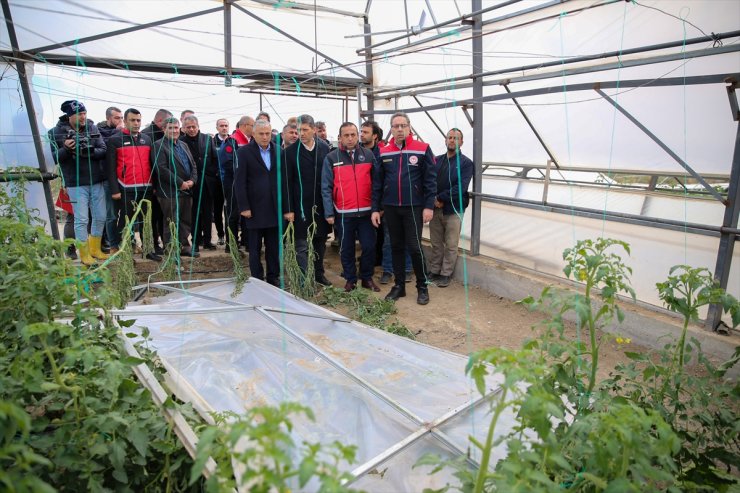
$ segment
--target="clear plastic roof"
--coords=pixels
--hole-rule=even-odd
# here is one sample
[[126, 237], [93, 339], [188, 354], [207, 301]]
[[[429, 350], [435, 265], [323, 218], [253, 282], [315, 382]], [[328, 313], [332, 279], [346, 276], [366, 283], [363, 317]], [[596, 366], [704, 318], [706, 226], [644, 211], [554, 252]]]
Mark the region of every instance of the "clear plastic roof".
[[[311, 407], [317, 417], [314, 423], [299, 420], [294, 430], [294, 441], [340, 442], [358, 446], [356, 465], [343, 464], [344, 469], [356, 474], [356, 486], [367, 491], [421, 491], [425, 488], [439, 488], [456, 479], [446, 472], [429, 477], [427, 467], [412, 468], [423, 454], [433, 452], [449, 458], [468, 454], [469, 434], [484, 441], [489, 403], [481, 398], [464, 371], [467, 358], [360, 324], [305, 301], [261, 281], [249, 279], [240, 295], [232, 299], [233, 282], [217, 281], [186, 290], [187, 285], [168, 284], [171, 295], [133, 303], [117, 314], [126, 319], [136, 319], [133, 329], [149, 328], [152, 346], [163, 359], [176, 392], [202, 412], [227, 411], [241, 412], [256, 405], [275, 405], [287, 400]], [[507, 430], [513, 423], [509, 415], [500, 420], [499, 431]], [[497, 379], [489, 379], [489, 395], [495, 399]], [[472, 453], [471, 464], [478, 458]], [[497, 450], [498, 458], [505, 451]]]

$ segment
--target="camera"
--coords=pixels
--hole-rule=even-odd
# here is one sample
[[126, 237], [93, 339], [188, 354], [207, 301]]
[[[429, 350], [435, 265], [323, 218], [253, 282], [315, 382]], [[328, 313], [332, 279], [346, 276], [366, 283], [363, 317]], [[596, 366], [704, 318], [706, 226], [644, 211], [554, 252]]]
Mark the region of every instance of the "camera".
[[93, 140], [100, 136], [99, 134], [89, 134], [85, 135], [75, 131], [74, 129], [70, 129], [67, 134], [65, 140], [73, 139], [76, 143], [76, 152], [80, 155], [85, 155], [90, 154], [91, 151], [94, 150], [94, 145]]

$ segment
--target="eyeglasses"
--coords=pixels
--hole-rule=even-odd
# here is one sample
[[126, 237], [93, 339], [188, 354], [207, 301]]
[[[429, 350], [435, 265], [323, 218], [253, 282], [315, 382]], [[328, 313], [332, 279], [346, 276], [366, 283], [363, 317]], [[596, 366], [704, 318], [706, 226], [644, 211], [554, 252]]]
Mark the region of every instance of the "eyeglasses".
[[396, 129], [403, 129], [409, 127], [409, 125], [407, 124], [396, 124], [391, 126], [393, 127], [391, 128]]

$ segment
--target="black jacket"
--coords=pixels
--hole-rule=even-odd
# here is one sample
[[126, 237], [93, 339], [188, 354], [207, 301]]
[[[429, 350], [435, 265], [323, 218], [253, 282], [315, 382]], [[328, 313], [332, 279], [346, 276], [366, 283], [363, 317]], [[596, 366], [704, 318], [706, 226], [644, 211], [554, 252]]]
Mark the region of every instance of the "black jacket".
[[[469, 201], [468, 194], [468, 188], [472, 178], [474, 165], [470, 159], [461, 153], [457, 153], [454, 157], [448, 158], [446, 153], [436, 157], [437, 171], [436, 182], [437, 180], [437, 190], [436, 199], [443, 202], [443, 215], [461, 214], [467, 206]], [[462, 197], [462, 204], [460, 200]]]
[[164, 137], [164, 131], [159, 128], [153, 121], [152, 123], [141, 131], [141, 132], [149, 137], [152, 142], [156, 142]]
[[[78, 132], [73, 130], [66, 115], [62, 115], [53, 129], [49, 130], [48, 135], [54, 159], [61, 169], [65, 187], [85, 186], [105, 181], [107, 176], [105, 168], [106, 145], [95, 124], [86, 119], [85, 128]], [[89, 141], [89, 147], [87, 151], [77, 152], [66, 148], [63, 142], [69, 138], [75, 138], [81, 148], [81, 141]]]
[[[213, 141], [210, 135], [200, 132], [196, 136], [192, 138], [186, 135], [180, 137], [180, 140], [187, 144], [196, 163], [198, 170], [198, 175], [203, 178], [219, 178], [219, 172], [217, 150], [213, 145]], [[201, 184], [205, 181], [201, 179]]]
[[[249, 144], [239, 147], [236, 154], [239, 165], [235, 170], [234, 189], [240, 213], [250, 209], [252, 217], [246, 219], [246, 228], [251, 229], [273, 228], [278, 226], [278, 220], [282, 220], [282, 212], [288, 212], [287, 200], [278, 193], [278, 172], [284, 173], [282, 179], [285, 179], [284, 168], [284, 163], [278, 163], [275, 144], [270, 143], [270, 154], [271, 166], [269, 171], [260, 154], [260, 148], [254, 139]], [[284, 169], [278, 170], [279, 165]], [[278, 204], [280, 199], [283, 204]], [[282, 205], [282, 209], [278, 205]]]
[[97, 127], [102, 137], [107, 144], [109, 138], [115, 134], [119, 130], [115, 127], [108, 126], [107, 120], [102, 122], [98, 123]]
[[[188, 195], [192, 195], [192, 191], [195, 187], [187, 191], [179, 190], [185, 181], [192, 180], [197, 187], [198, 180], [198, 173], [197, 168], [187, 145], [179, 140], [174, 142], [166, 137], [155, 142], [152, 149], [151, 161], [154, 165], [155, 187], [156, 193], [158, 197], [169, 198], [175, 198], [178, 193]], [[180, 146], [185, 152], [188, 158], [190, 166], [190, 173], [187, 173], [184, 167], [176, 157], [174, 147], [175, 145]]]
[[[321, 191], [323, 163], [326, 156], [330, 151], [329, 147], [322, 139], [316, 138], [314, 150], [310, 153], [300, 140], [283, 150], [287, 176], [286, 185], [289, 212], [294, 212], [296, 232], [304, 237], [313, 221], [317, 223], [316, 235], [323, 236], [329, 233], [329, 229], [324, 216], [324, 208]], [[316, 213], [312, 215], [313, 206], [317, 206]]]

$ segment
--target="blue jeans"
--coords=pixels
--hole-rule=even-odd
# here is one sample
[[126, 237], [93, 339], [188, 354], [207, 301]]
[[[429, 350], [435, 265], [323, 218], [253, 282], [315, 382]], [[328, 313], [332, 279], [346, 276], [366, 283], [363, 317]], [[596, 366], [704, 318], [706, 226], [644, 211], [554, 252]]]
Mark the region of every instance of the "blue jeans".
[[121, 233], [117, 226], [116, 208], [110, 193], [108, 181], [107, 180], [102, 183], [104, 190], [106, 202], [106, 212], [107, 210], [105, 225], [105, 231], [109, 248], [118, 248], [121, 240]]
[[335, 218], [335, 225], [340, 243], [340, 257], [343, 269], [343, 276], [347, 282], [356, 283], [357, 279], [357, 271], [355, 255], [355, 243], [358, 239], [361, 246], [360, 269], [360, 280], [371, 280], [374, 271], [376, 232], [369, 215], [357, 217], [345, 216], [339, 213]]
[[[392, 252], [390, 237], [386, 220], [382, 221], [384, 236], [382, 251], [382, 264], [383, 272], [393, 273]], [[412, 265], [411, 258], [407, 250], [405, 254], [405, 271], [409, 273], [412, 269]]]
[[102, 235], [106, 219], [106, 204], [104, 188], [102, 182], [97, 184], [74, 187], [68, 187], [67, 191], [73, 206], [75, 238], [79, 241], [86, 242], [88, 237], [87, 225], [90, 220], [90, 212], [92, 213], [91, 230], [91, 235], [97, 237], [103, 236]]

